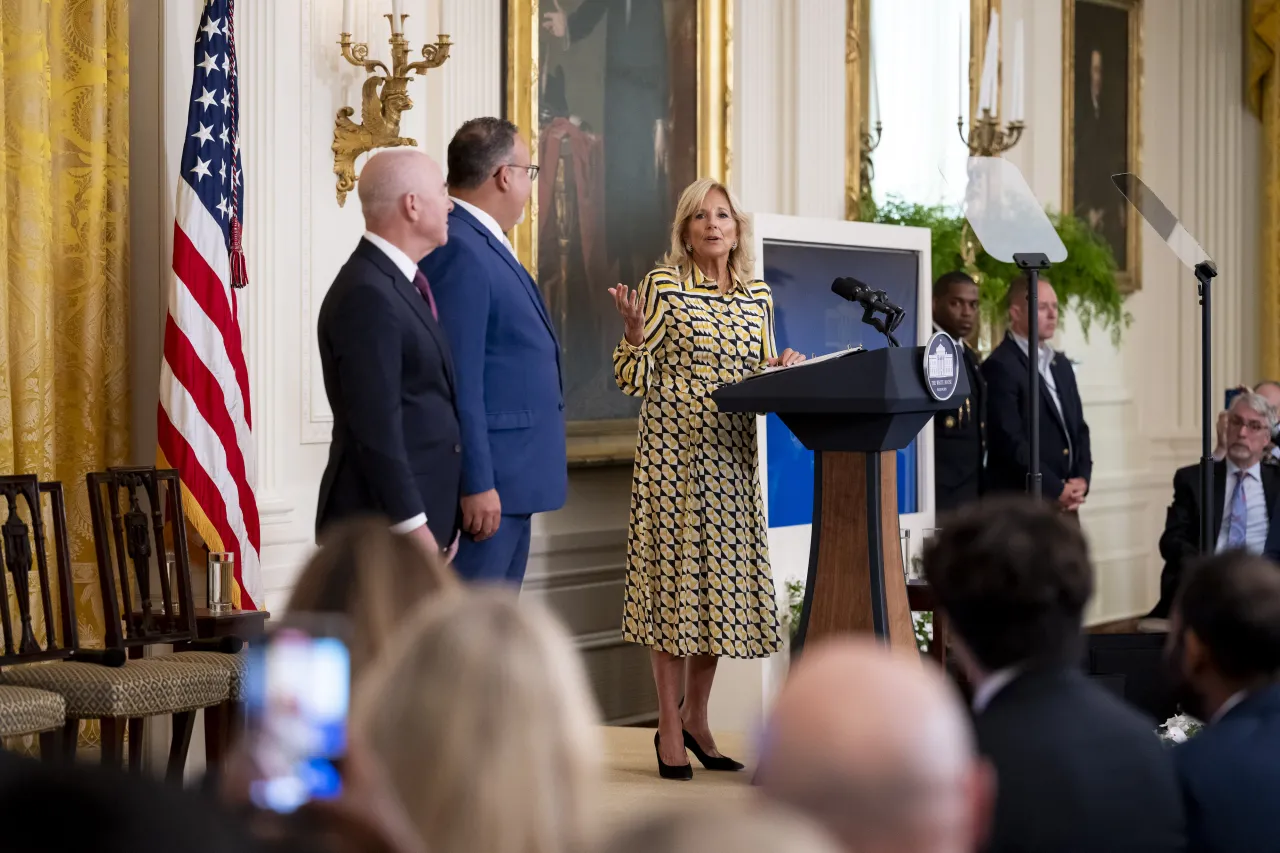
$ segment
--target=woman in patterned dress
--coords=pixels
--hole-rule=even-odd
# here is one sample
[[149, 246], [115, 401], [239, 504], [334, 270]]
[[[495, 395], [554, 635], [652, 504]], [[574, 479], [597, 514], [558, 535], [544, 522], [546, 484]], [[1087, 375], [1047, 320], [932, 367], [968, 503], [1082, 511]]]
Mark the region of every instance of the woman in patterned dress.
[[718, 412], [709, 393], [767, 366], [796, 363], [804, 357], [787, 348], [780, 356], [775, 349], [771, 293], [767, 283], [752, 279], [754, 257], [750, 222], [726, 187], [705, 178], [690, 185], [679, 199], [668, 256], [632, 293], [623, 284], [609, 290], [624, 321], [624, 337], [613, 354], [616, 382], [626, 394], [643, 397], [632, 489], [622, 638], [649, 647], [659, 702], [659, 725], [654, 744], [663, 778], [690, 779], [693, 771], [685, 749], [692, 750], [706, 769], [739, 770], [743, 765], [718, 753], [707, 719], [707, 705], [719, 656], [756, 659], [779, 649], [776, 603], [768, 556], [763, 503], [758, 479], [755, 416]]

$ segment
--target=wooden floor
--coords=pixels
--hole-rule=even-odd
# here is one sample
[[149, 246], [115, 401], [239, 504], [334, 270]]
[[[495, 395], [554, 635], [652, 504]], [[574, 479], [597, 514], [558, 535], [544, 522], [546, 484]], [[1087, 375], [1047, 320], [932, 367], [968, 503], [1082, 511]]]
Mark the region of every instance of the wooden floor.
[[654, 728], [605, 727], [606, 782], [601, 805], [606, 823], [624, 822], [644, 816], [648, 812], [668, 806], [694, 807], [703, 802], [721, 803], [748, 800], [753, 794], [750, 782], [754, 768], [754, 756], [749, 753], [747, 738], [729, 733], [717, 733], [717, 744], [721, 752], [748, 764], [746, 770], [735, 773], [704, 771], [693, 756], [694, 778], [690, 781], [672, 781], [659, 778], [653, 743]]

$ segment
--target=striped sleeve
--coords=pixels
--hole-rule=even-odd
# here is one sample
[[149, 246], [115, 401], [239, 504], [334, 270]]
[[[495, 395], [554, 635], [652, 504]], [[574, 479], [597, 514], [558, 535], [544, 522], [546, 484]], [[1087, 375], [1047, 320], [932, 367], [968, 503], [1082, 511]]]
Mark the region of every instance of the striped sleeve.
[[613, 354], [615, 379], [620, 389], [630, 396], [643, 397], [648, 389], [654, 368], [654, 355], [665, 334], [665, 318], [663, 292], [673, 286], [679, 287], [679, 280], [668, 270], [660, 268], [649, 273], [641, 283], [637, 291], [644, 306], [645, 323], [643, 344], [639, 347], [633, 346], [624, 338], [620, 341]]

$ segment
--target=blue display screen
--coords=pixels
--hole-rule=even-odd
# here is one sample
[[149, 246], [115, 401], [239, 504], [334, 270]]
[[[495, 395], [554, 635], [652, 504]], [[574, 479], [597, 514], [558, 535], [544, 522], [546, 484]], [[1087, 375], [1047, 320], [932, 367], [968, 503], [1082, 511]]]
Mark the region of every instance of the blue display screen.
[[[764, 278], [771, 286], [775, 309], [776, 340], [779, 351], [788, 346], [811, 357], [858, 346], [871, 350], [889, 345], [882, 334], [861, 322], [862, 308], [831, 293], [832, 280], [842, 276], [851, 276], [876, 289], [886, 291], [890, 301], [904, 308], [906, 316], [894, 335], [902, 347], [917, 346], [919, 255], [916, 251], [800, 243], [765, 240], [764, 245]], [[780, 527], [811, 524], [813, 508], [813, 453], [805, 448], [776, 415], [769, 414], [766, 445], [769, 526]], [[916, 440], [898, 453], [898, 508], [900, 515], [918, 511], [919, 454]]]

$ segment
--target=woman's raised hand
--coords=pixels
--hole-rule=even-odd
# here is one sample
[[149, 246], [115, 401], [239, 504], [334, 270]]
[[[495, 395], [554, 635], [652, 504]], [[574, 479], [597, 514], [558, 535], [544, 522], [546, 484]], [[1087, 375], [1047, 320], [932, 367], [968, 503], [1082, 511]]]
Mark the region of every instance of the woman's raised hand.
[[767, 362], [767, 366], [771, 367], [784, 366], [789, 366], [800, 363], [806, 359], [806, 356], [787, 347], [781, 354], [771, 359]]
[[644, 310], [638, 291], [630, 291], [626, 285], [620, 284], [609, 289], [610, 294], [614, 297], [616, 307], [624, 322], [624, 334], [628, 343], [637, 347], [642, 345], [644, 341]]

